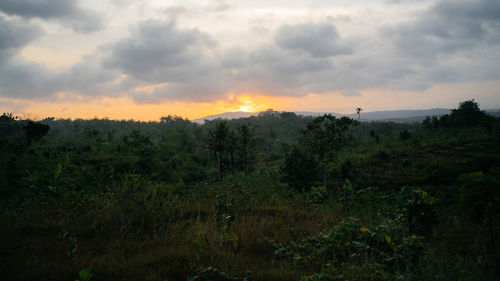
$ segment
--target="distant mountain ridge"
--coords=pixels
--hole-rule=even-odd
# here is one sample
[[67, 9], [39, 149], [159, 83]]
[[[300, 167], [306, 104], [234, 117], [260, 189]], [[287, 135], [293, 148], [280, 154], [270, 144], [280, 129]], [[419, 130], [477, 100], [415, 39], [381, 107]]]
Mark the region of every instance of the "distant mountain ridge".
[[[392, 110], [386, 111], [360, 112], [360, 121], [390, 121], [399, 123], [412, 122], [420, 122], [427, 116], [440, 116], [451, 113], [451, 109], [439, 108], [433, 108], [435, 109], [415, 110]], [[206, 116], [202, 118], [192, 120], [193, 122], [201, 124], [207, 120], [209, 121], [217, 119], [232, 119], [247, 118], [252, 116], [256, 116], [263, 112], [227, 112], [220, 114]], [[331, 112], [320, 112], [296, 111], [295, 114], [305, 116], [320, 116], [326, 114], [331, 114], [337, 117], [346, 116], [355, 119], [359, 118], [356, 113], [350, 114], [343, 114]], [[487, 113], [496, 116], [500, 116], [500, 109], [490, 109], [484, 111]], [[285, 111], [277, 111], [280, 112], [287, 112]]]

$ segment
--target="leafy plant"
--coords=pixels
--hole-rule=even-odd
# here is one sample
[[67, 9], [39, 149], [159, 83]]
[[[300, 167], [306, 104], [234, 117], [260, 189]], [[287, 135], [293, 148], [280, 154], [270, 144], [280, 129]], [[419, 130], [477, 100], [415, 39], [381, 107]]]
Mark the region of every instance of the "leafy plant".
[[304, 239], [298, 243], [285, 244], [278, 242], [271, 242], [275, 250], [274, 252], [276, 256], [289, 259], [297, 266], [307, 267], [311, 266], [322, 272], [309, 276], [305, 276], [300, 280], [344, 280], [344, 271], [348, 269], [345, 265], [356, 268], [363, 268], [368, 266], [361, 261], [370, 260], [370, 266], [375, 268], [378, 273], [374, 273], [373, 268], [369, 270], [367, 274], [381, 276], [390, 276], [389, 272], [403, 268], [406, 272], [410, 272], [416, 268], [425, 247], [425, 241], [423, 237], [414, 235], [395, 239], [396, 235], [391, 234], [392, 227], [381, 225], [372, 230], [354, 221], [349, 221], [333, 228], [329, 233]]
[[235, 213], [237, 205], [239, 201], [236, 197], [230, 196], [224, 193], [217, 195], [215, 199], [214, 206], [214, 212], [213, 216], [218, 226], [225, 229], [229, 228], [235, 219]]
[[86, 268], [79, 271], [79, 281], [89, 281], [93, 276], [92, 272], [91, 272], [90, 268]]
[[308, 205], [315, 206], [317, 206], [323, 203], [328, 197], [328, 193], [324, 187], [323, 186], [319, 186], [317, 187], [313, 187], [310, 192], [308, 197], [309, 197], [307, 201]]
[[399, 194], [399, 199], [403, 206], [402, 210], [409, 230], [412, 233], [428, 237], [432, 234], [432, 230], [437, 222], [436, 205], [438, 199], [427, 192], [420, 189], [414, 189], [407, 187], [403, 187]]
[[471, 172], [473, 173], [463, 174], [458, 177], [458, 182], [462, 184], [461, 195], [461, 201], [460, 203], [462, 211], [472, 222], [484, 225], [488, 229], [490, 236], [490, 242], [493, 249], [496, 249], [496, 236], [497, 232], [496, 225], [500, 211], [500, 181], [494, 177], [485, 175], [481, 172]]
[[74, 236], [71, 236], [67, 230], [68, 229], [63, 229], [60, 234], [61, 239], [62, 239], [67, 241], [67, 247], [68, 251], [67, 254], [68, 256], [72, 256], [78, 249], [78, 238]]

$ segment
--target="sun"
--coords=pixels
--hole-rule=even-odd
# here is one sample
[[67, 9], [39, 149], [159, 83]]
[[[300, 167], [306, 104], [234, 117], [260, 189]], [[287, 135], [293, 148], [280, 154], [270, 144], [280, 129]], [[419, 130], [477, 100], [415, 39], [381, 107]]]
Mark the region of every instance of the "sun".
[[238, 111], [245, 112], [251, 112], [252, 110], [252, 106], [248, 105], [243, 105], [239, 107], [238, 110]]
[[251, 112], [256, 109], [255, 108], [252, 101], [250, 100], [244, 100], [242, 105], [239, 106], [238, 111], [245, 112]]

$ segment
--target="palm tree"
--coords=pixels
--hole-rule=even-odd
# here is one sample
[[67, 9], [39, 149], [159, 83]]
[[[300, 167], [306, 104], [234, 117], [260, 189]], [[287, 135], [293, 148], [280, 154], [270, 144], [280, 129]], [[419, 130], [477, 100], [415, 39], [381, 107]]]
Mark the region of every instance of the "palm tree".
[[220, 178], [223, 178], [225, 169], [224, 160], [224, 154], [228, 151], [231, 144], [231, 131], [228, 125], [227, 121], [221, 121], [216, 123], [215, 127], [209, 128], [208, 133], [207, 144], [209, 148], [214, 151], [214, 154], [217, 158], [217, 152], [219, 157], [219, 174]]
[[255, 127], [252, 126], [247, 123], [240, 123], [237, 128], [238, 130], [240, 141], [241, 148], [243, 156], [243, 169], [245, 173], [246, 175], [247, 173], [247, 156], [248, 148], [249, 144], [255, 135]]
[[363, 109], [359, 107], [357, 109], [356, 107], [356, 112], [358, 116], [358, 121], [360, 118], [360, 113]]

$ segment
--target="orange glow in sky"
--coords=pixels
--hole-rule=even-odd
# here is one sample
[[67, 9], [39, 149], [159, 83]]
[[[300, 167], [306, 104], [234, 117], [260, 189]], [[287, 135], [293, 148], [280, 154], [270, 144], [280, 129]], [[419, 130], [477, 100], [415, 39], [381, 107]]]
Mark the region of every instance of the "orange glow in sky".
[[[71, 101], [57, 102], [17, 100], [11, 101], [7, 105], [5, 99], [0, 98], [0, 112], [11, 112], [24, 118], [39, 119], [50, 117], [75, 119], [80, 118], [84, 119], [99, 118], [152, 121], [158, 121], [162, 116], [177, 115], [191, 120], [221, 113], [241, 111], [246, 112], [255, 112], [264, 111], [271, 108], [278, 111], [310, 111], [321, 112], [354, 113], [356, 107], [360, 107], [366, 112], [381, 110], [408, 109], [424, 109], [435, 108], [434, 104], [450, 99], [454, 101], [444, 105], [448, 108], [455, 108], [460, 101], [475, 98], [483, 108], [488, 108], [489, 102], [497, 99], [498, 94], [496, 90], [500, 88], [500, 81], [484, 83], [464, 83], [456, 85], [439, 85], [415, 95], [413, 92], [400, 91], [387, 93], [388, 89], [376, 89], [363, 92], [361, 96], [343, 96], [336, 92], [327, 94], [311, 94], [299, 97], [256, 95], [251, 93], [237, 94], [228, 94], [225, 98], [211, 102], [187, 102], [177, 101], [154, 104], [137, 104], [129, 97], [113, 98], [78, 99]], [[474, 95], [480, 89], [483, 99], [477, 99]], [[398, 95], [398, 100], [391, 100], [386, 97], [394, 94]], [[381, 104], [381, 100], [387, 101]]]

